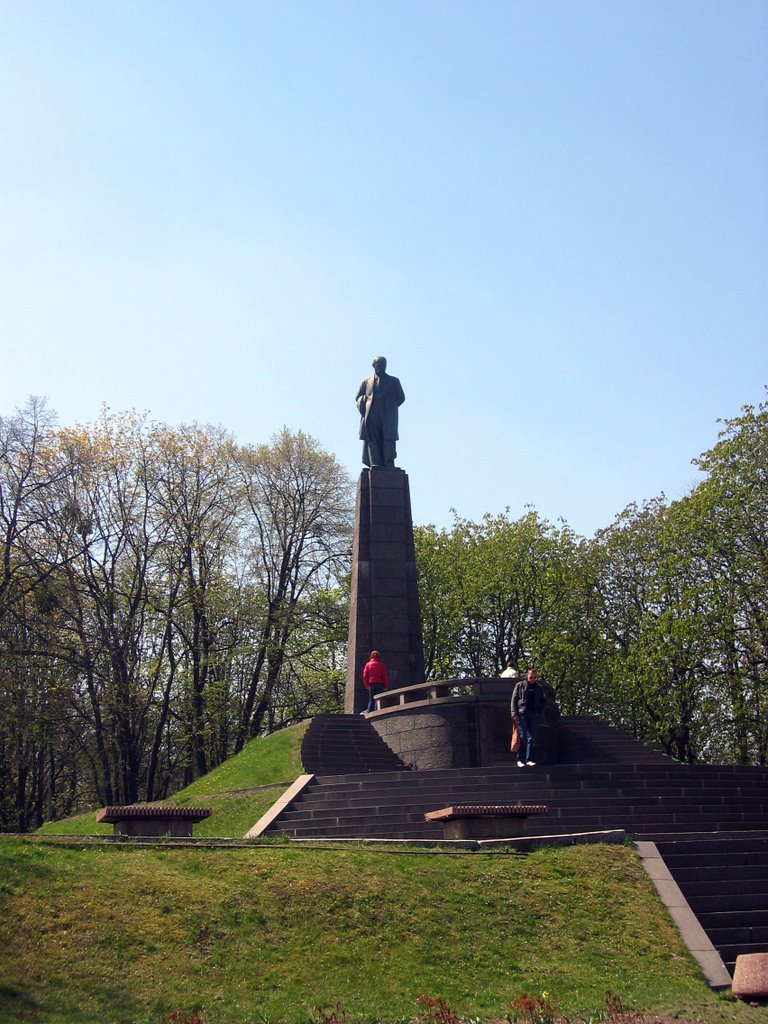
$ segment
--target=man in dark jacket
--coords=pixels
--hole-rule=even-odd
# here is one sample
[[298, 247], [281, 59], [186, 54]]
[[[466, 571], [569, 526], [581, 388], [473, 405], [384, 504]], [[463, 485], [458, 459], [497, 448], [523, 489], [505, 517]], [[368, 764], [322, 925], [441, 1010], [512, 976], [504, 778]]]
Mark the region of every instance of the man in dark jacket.
[[535, 669], [530, 669], [525, 680], [521, 680], [514, 689], [511, 706], [513, 723], [518, 725], [521, 743], [518, 753], [517, 767], [534, 766], [533, 756], [535, 736], [540, 716], [544, 709], [546, 702], [545, 693], [537, 681], [537, 673]]

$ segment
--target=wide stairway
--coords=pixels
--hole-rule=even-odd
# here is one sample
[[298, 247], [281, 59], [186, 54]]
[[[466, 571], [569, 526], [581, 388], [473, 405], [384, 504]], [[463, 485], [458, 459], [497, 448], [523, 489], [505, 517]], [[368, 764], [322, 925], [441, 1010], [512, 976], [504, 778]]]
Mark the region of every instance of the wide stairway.
[[512, 766], [421, 772], [392, 772], [315, 777], [269, 829], [301, 838], [373, 838], [437, 840], [443, 835], [440, 824], [424, 821], [424, 813], [454, 804], [504, 804], [520, 802], [548, 805], [548, 814], [528, 820], [528, 835], [555, 835], [621, 829], [638, 838], [657, 840], [680, 833], [764, 830], [768, 808], [768, 769], [667, 764], [581, 764], [542, 766], [521, 769]]
[[473, 768], [409, 772], [361, 715], [322, 715], [313, 720], [302, 744], [303, 769], [315, 777], [270, 826], [268, 831], [286, 833], [297, 838], [372, 838], [436, 840], [443, 834], [440, 824], [424, 821], [425, 812], [458, 803], [501, 804], [518, 802], [547, 804], [548, 814], [528, 820], [528, 835], [553, 835], [621, 829], [638, 838], [655, 839], [682, 833], [763, 830], [768, 809], [768, 768], [679, 764], [595, 718], [561, 718], [561, 763], [520, 768], [513, 762]]
[[684, 896], [732, 975], [737, 955], [768, 951], [768, 831], [710, 834], [689, 833], [683, 837], [668, 837], [657, 841], [657, 847]]
[[768, 767], [689, 765], [676, 763], [593, 718], [561, 718], [561, 764], [519, 768], [513, 763], [485, 767], [420, 772], [391, 767], [398, 761], [361, 716], [319, 716], [327, 720], [309, 727], [302, 752], [305, 770], [315, 777], [271, 824], [267, 832], [287, 834], [297, 839], [340, 838], [440, 841], [442, 825], [424, 820], [424, 813], [454, 804], [546, 803], [549, 813], [527, 819], [527, 835], [540, 836], [623, 830], [634, 838], [655, 841], [675, 880], [731, 972], [737, 953], [768, 950]]

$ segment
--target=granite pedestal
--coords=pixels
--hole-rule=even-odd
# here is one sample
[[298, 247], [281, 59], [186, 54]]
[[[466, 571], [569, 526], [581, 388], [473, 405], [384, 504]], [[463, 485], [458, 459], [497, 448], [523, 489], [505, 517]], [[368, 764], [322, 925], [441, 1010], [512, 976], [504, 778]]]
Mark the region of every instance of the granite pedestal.
[[351, 591], [347, 678], [345, 696], [345, 713], [360, 712], [368, 704], [368, 695], [362, 683], [362, 670], [373, 649], [377, 649], [388, 670], [391, 688], [424, 682], [424, 657], [408, 479], [404, 470], [373, 467], [362, 471], [357, 488]]

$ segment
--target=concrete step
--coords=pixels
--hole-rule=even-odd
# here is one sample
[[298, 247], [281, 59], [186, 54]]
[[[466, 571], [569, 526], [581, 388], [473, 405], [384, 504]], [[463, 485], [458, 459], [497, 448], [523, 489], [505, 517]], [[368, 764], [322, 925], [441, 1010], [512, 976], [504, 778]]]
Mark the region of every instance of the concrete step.
[[[302, 808], [287, 811], [281, 817], [282, 827], [290, 831], [309, 822], [335, 824], [343, 822], [356, 826], [373, 820], [379, 825], [386, 825], [393, 837], [401, 837], [399, 823], [408, 824], [423, 817], [424, 810], [438, 808], [383, 808], [374, 806], [357, 808], [353, 811], [346, 807]], [[549, 813], [528, 821], [527, 830], [529, 834], [566, 834], [575, 832], [622, 828], [632, 834], [643, 836], [662, 827], [667, 829], [672, 826], [670, 820], [643, 816], [628, 817], [624, 815], [593, 813], [588, 815], [563, 813], [550, 809]], [[679, 828], [687, 828], [700, 825], [700, 820], [693, 817], [679, 820]], [[723, 825], [730, 828], [737, 820], [732, 817], [722, 820]]]
[[424, 816], [423, 812], [401, 809], [387, 811], [376, 808], [362, 808], [356, 814], [343, 807], [342, 811], [331, 809], [320, 811], [311, 808], [304, 812], [296, 811], [287, 811], [285, 817], [286, 824], [294, 825], [324, 824], [342, 823], [352, 827], [367, 825], [370, 821], [378, 826], [394, 826], [400, 823], [407, 824], [424, 822]]
[[[546, 803], [553, 812], [588, 815], [594, 813], [621, 815], [627, 818], [667, 817], [672, 821], [689, 820], [694, 823], [701, 821], [750, 818], [757, 822], [756, 828], [766, 823], [766, 812], [763, 804], [739, 803], [697, 804], [687, 800], [640, 800], [604, 798], [563, 797], [554, 790], [546, 788], [524, 791], [509, 789], [465, 789], [456, 787], [448, 789], [390, 792], [377, 789], [357, 790], [350, 794], [334, 795], [308, 789], [294, 802], [294, 806], [300, 807], [310, 803], [314, 806], [359, 808], [364, 807], [397, 807], [417, 804], [432, 809], [428, 805], [444, 806], [454, 803]], [[698, 840], [690, 851], [670, 853], [670, 858], [681, 862], [692, 853], [707, 853], [706, 840]], [[746, 851], [734, 849], [722, 852], [737, 855]], [[697, 833], [702, 830], [695, 827], [689, 831]], [[737, 830], [744, 831], [740, 823]]]
[[[666, 862], [677, 873], [687, 872], [694, 868], [697, 874], [686, 876], [686, 880], [706, 882], [722, 877], [728, 878], [747, 871], [756, 875], [762, 871], [768, 873], [768, 850], [762, 848], [754, 849], [747, 846], [741, 850], [723, 851], [719, 853], [715, 850], [708, 852], [704, 850], [696, 850], [687, 855], [676, 854]], [[666, 857], [658, 843], [660, 851]]]
[[711, 928], [708, 933], [711, 941], [718, 948], [729, 946], [742, 946], [748, 944], [764, 944], [768, 950], [768, 920], [764, 924], [752, 927], [747, 927], [740, 924]]
[[[739, 896], [745, 892], [745, 882], [749, 882], [748, 888], [750, 892], [759, 892], [768, 893], [768, 867], [764, 867], [760, 875], [746, 876], [740, 869], [736, 878], [733, 872], [721, 874], [706, 881], [696, 881], [684, 880], [684, 892], [689, 902], [698, 897], [706, 897], [716, 893], [720, 896], [734, 895]], [[681, 881], [677, 872], [675, 878], [682, 890]]]
[[[570, 787], [591, 788], [596, 784], [615, 789], [619, 786], [658, 792], [660, 787], [683, 787], [692, 794], [697, 789], [713, 796], [720, 796], [760, 794], [768, 791], [768, 777], [756, 775], [742, 779], [729, 773], [716, 775], [696, 769], [687, 771], [677, 768], [660, 772], [643, 772], [641, 765], [628, 766], [622, 769], [607, 765], [600, 768], [594, 765], [540, 765], [520, 769], [516, 764], [491, 766], [471, 769], [448, 769], [424, 772], [391, 771], [380, 782], [404, 782], [410, 785], [422, 785], [445, 781], [453, 783], [462, 780], [467, 784], [482, 785], [495, 779], [512, 780], [522, 784], [531, 779], [554, 784], [569, 783]], [[327, 786], [343, 786], [349, 784], [351, 773], [315, 772]]]
[[717, 930], [721, 928], [738, 926], [752, 928], [765, 926], [767, 922], [767, 910], [755, 909], [743, 909], [738, 912], [738, 918], [735, 922], [732, 912], [722, 910], [704, 911], [696, 914], [703, 928], [709, 933], [710, 929]]
[[632, 737], [593, 717], [561, 716], [559, 724], [561, 760], [609, 760], [653, 763], [670, 762], [666, 756], [638, 742]]
[[302, 812], [311, 805], [314, 818], [323, 813], [328, 817], [376, 815], [392, 811], [404, 813], [408, 807], [421, 813], [459, 802], [504, 803], [512, 799], [547, 804], [551, 811], [542, 821], [562, 832], [566, 829], [577, 831], [606, 827], [623, 827], [638, 834], [710, 831], [753, 828], [758, 829], [764, 825], [765, 806], [751, 797], [737, 805], [732, 801], [717, 801], [711, 806], [695, 804], [684, 798], [655, 798], [649, 795], [601, 799], [579, 789], [574, 799], [562, 797], [562, 792], [542, 784], [513, 787], [506, 785], [480, 786], [477, 779], [471, 786], [461, 785], [460, 773], [454, 773], [454, 783], [449, 787], [437, 779], [418, 779], [435, 773], [413, 773], [407, 787], [381, 784], [381, 780], [358, 776], [329, 791], [325, 780], [316, 780], [317, 785], [307, 789], [282, 818], [286, 825], [298, 821]]
[[768, 832], [757, 828], [752, 832], [690, 836], [676, 840], [669, 837], [657, 844], [660, 853], [691, 907], [728, 968], [732, 971], [736, 957], [742, 953], [768, 949]]
[[[364, 827], [355, 828], [342, 825], [330, 829], [317, 825], [298, 826], [292, 833], [296, 839], [320, 838], [341, 839], [392, 839], [391, 832], [386, 829], [371, 825]], [[442, 837], [442, 829], [438, 826], [426, 831], [422, 828], [409, 828], [405, 826], [398, 831], [397, 839], [404, 841], [413, 840], [422, 841], [429, 840], [438, 842]]]
[[[723, 834], [717, 837], [717, 852], [721, 855], [737, 854], [747, 852], [755, 853], [763, 851], [768, 853], [768, 831], [760, 830], [751, 834], [742, 833], [727, 835]], [[708, 835], [700, 835], [675, 839], [664, 843], [664, 857], [673, 860], [678, 857], [683, 858], [691, 854], [714, 853], [715, 849], [712, 843], [712, 837]]]
[[691, 895], [685, 894], [691, 907], [696, 915], [701, 917], [711, 913], [725, 913], [732, 914], [737, 911], [740, 917], [742, 912], [758, 912], [762, 914], [764, 921], [768, 916], [768, 890], [761, 888], [745, 892], [742, 885], [742, 891], [738, 893], [721, 893], [706, 895]]
[[[602, 810], [619, 811], [623, 813], [649, 812], [663, 808], [665, 812], [698, 814], [712, 811], [731, 810], [734, 801], [723, 799], [704, 804], [695, 802], [686, 796], [647, 795], [637, 796], [590, 794], [580, 790], [553, 792], [552, 787], [521, 787], [495, 786], [482, 788], [483, 802], [504, 803], [513, 800], [529, 803], [556, 802], [558, 807], [575, 811], [590, 811], [598, 800]], [[359, 791], [342, 796], [321, 792], [312, 802], [330, 804], [343, 803], [350, 808], [364, 806], [400, 806], [407, 801], [408, 794], [399, 790], [383, 789]], [[477, 787], [451, 787], [451, 803], [464, 803], [477, 802]], [[739, 801], [739, 810], [757, 815], [768, 814], [768, 800]], [[410, 795], [421, 802], [429, 802], [432, 798], [443, 799], [445, 791], [424, 789]]]
[[[394, 769], [386, 774], [386, 779], [411, 784], [446, 781], [481, 784], [495, 780], [515, 780], [521, 784], [530, 779], [577, 788], [607, 786], [613, 789], [619, 786], [640, 790], [663, 787], [684, 787], [692, 792], [699, 791], [716, 796], [735, 793], [741, 796], [768, 792], [768, 778], [756, 774], [751, 777], [707, 774], [695, 769], [686, 771], [679, 768], [644, 772], [639, 764], [619, 770], [612, 765], [543, 765], [520, 768], [516, 763], [463, 769], [446, 769], [416, 772]], [[326, 785], [344, 785], [356, 773], [335, 773], [318, 771], [313, 773], [323, 777]]]
[[731, 863], [714, 865], [707, 867], [700, 867], [693, 857], [691, 861], [674, 867], [674, 876], [681, 888], [685, 886], [686, 891], [696, 891], [695, 886], [709, 887], [711, 892], [714, 886], [720, 887], [720, 882], [737, 878], [741, 880], [738, 884], [745, 882], [752, 883], [759, 880], [768, 880], [768, 861], [752, 864], [745, 864], [739, 860]]

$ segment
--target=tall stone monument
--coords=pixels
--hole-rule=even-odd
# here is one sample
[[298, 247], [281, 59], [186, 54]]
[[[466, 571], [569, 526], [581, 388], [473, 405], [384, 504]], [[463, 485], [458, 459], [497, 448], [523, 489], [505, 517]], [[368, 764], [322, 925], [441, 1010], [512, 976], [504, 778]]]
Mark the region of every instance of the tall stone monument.
[[408, 478], [404, 471], [394, 467], [395, 443], [398, 438], [398, 407], [406, 399], [399, 380], [386, 374], [386, 361], [382, 356], [373, 360], [374, 374], [362, 382], [355, 399], [361, 416], [360, 435], [363, 442], [363, 460], [368, 468], [362, 471], [357, 485], [345, 704], [346, 713], [357, 713], [368, 704], [368, 695], [362, 683], [362, 670], [373, 649], [377, 649], [389, 672], [391, 689], [425, 681], [424, 658]]

